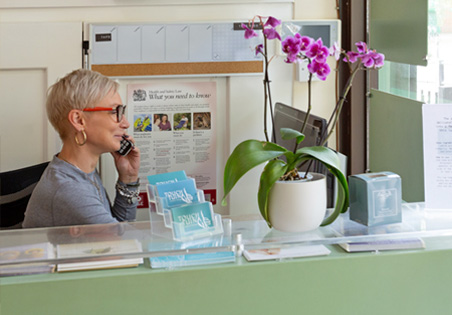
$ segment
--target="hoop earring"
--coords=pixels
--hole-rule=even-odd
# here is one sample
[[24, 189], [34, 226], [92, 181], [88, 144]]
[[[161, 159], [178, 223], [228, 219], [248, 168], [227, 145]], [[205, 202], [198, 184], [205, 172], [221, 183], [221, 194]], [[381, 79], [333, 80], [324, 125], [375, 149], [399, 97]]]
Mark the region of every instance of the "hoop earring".
[[79, 132], [81, 132], [83, 136], [83, 141], [84, 142], [80, 143], [77, 137], [77, 132], [75, 135], [75, 143], [76, 141], [77, 145], [82, 146], [86, 143], [87, 139], [87, 136], [84, 130], [83, 129]]

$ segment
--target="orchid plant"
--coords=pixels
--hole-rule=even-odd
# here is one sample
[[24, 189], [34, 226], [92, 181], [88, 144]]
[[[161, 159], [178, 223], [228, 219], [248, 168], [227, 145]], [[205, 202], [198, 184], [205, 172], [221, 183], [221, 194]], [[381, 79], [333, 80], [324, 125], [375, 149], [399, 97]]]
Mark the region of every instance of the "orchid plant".
[[[224, 176], [224, 197], [221, 204], [226, 205], [226, 197], [241, 177], [257, 165], [267, 162], [261, 175], [258, 196], [258, 203], [261, 214], [271, 228], [271, 224], [268, 214], [268, 198], [270, 190], [277, 180], [296, 180], [307, 177], [307, 173], [299, 175], [299, 167], [314, 160], [321, 162], [337, 179], [339, 184], [336, 204], [333, 212], [322, 222], [322, 226], [330, 224], [337, 218], [339, 214], [347, 211], [349, 200], [347, 179], [341, 171], [337, 154], [325, 145], [333, 132], [341, 111], [352, 85], [353, 80], [359, 70], [378, 69], [384, 65], [384, 55], [368, 48], [365, 42], [356, 43], [357, 51], [344, 51], [335, 44], [330, 49], [324, 45], [321, 38], [316, 39], [298, 34], [288, 36], [282, 40], [277, 28], [282, 22], [274, 17], [255, 16], [248, 24], [242, 24], [246, 39], [258, 36], [257, 29], [262, 29], [263, 43], [256, 46], [254, 53], [262, 55], [264, 66], [264, 129], [265, 141], [253, 140], [245, 140], [237, 146], [229, 157], [225, 167]], [[295, 139], [296, 145], [294, 149], [290, 150], [270, 141], [267, 131], [267, 113], [269, 109], [273, 125], [272, 103], [269, 73], [269, 65], [273, 57], [268, 56], [268, 40], [281, 40], [282, 51], [286, 54], [285, 63], [296, 63], [304, 60], [308, 62], [307, 68], [309, 72], [308, 84], [308, 105], [306, 118], [300, 130], [285, 128], [280, 129], [282, 139], [287, 140]], [[328, 121], [326, 132], [321, 137], [321, 142], [319, 146], [296, 148], [305, 139], [303, 134], [311, 111], [311, 88], [313, 75], [324, 82], [332, 70], [327, 62], [329, 56], [346, 63], [350, 72], [349, 78]], [[284, 155], [285, 160], [281, 159]]]

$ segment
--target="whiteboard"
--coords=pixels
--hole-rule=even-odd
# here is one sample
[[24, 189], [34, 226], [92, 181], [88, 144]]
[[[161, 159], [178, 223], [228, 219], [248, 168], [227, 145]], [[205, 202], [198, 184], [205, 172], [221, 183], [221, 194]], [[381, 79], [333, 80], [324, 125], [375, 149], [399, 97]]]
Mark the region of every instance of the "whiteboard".
[[242, 22], [213, 23], [147, 24], [90, 24], [90, 42], [92, 48], [90, 52], [90, 65], [120, 64], [163, 63], [184, 62], [216, 62], [259, 61], [263, 58], [255, 53], [255, 47], [262, 42], [262, 35], [251, 39], [244, 39], [244, 32], [239, 26]]

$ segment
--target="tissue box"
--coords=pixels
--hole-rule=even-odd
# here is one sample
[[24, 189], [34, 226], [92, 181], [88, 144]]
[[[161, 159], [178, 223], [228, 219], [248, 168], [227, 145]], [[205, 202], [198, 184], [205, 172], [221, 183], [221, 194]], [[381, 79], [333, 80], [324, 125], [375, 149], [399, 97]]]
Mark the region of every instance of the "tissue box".
[[401, 179], [399, 175], [391, 172], [379, 172], [377, 173], [368, 173], [349, 176], [350, 204], [350, 219], [365, 225], [370, 226], [398, 223], [402, 221], [401, 206], [402, 199], [401, 196]]

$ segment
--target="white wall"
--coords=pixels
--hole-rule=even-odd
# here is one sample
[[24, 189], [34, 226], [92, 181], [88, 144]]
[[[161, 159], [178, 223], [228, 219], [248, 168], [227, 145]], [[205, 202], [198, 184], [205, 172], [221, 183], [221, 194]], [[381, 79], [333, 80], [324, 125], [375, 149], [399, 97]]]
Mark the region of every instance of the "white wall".
[[[193, 22], [204, 21], [238, 21], [247, 20], [255, 15], [270, 15], [283, 19], [312, 19], [335, 18], [335, 0], [319, 0], [315, 1], [301, 0], [247, 1], [229, 0], [221, 1], [193, 0], [189, 1], [177, 0], [124, 1], [101, 0], [89, 1], [61, 1], [43, 0], [38, 1], [24, 0], [3, 0], [0, 4], [0, 22], [49, 22], [80, 21], [86, 24], [97, 22], [165, 22], [169, 23], [177, 21]], [[249, 138], [263, 139], [263, 101], [262, 76], [237, 76], [226, 78], [210, 78], [218, 81], [218, 118], [223, 126], [224, 133], [219, 136], [218, 181], [219, 201], [222, 197], [222, 177], [223, 167], [229, 154], [238, 143]], [[306, 83], [293, 82], [294, 70], [292, 65], [285, 65], [280, 57], [273, 61], [271, 70], [274, 102], [279, 101], [302, 108], [306, 98]], [[257, 191], [259, 168], [241, 180], [231, 194], [229, 205], [231, 214], [244, 213], [257, 213]], [[328, 104], [334, 104], [334, 81], [331, 77], [328, 81], [314, 86], [313, 101], [324, 108]], [[229, 209], [216, 206], [215, 211], [226, 214]], [[314, 113], [324, 116], [325, 109], [314, 108]], [[125, 91], [121, 98], [126, 99]], [[128, 81], [123, 80], [122, 84], [127, 84]]]

